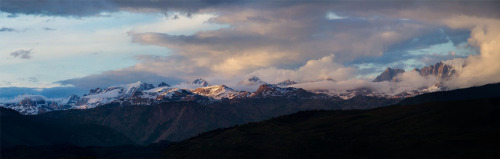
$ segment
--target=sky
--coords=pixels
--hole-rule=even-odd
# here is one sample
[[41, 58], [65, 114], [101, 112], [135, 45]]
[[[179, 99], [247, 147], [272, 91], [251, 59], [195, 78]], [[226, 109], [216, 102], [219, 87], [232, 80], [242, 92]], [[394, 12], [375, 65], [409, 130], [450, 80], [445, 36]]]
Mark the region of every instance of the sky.
[[[446, 84], [451, 88], [462, 88], [500, 81], [500, 1], [461, 1], [457, 0], [433, 1], [331, 1], [324, 0], [312, 1], [293, 0], [255, 1], [194, 0], [180, 1], [151, 0], [147, 1], [125, 0], [47, 0], [43, 1], [25, 0], [0, 0], [0, 97], [12, 97], [22, 94], [40, 94], [50, 97], [59, 97], [87, 93], [88, 89], [142, 81], [155, 84], [166, 82], [171, 84], [203, 78], [213, 84], [235, 83], [251, 76], [257, 76], [268, 83], [277, 83], [288, 79], [300, 82], [314, 81], [330, 78], [340, 82], [336, 85], [359, 87], [365, 85], [388, 67], [404, 69], [408, 71], [437, 63], [444, 60], [465, 59], [467, 64], [457, 77]], [[412, 80], [413, 75], [409, 73], [405, 77]]]

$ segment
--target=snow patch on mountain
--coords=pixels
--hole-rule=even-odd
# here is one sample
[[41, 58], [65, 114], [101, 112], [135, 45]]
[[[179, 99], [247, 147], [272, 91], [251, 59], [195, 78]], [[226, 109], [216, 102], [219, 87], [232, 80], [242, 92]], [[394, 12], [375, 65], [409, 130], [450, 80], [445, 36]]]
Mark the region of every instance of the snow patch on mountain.
[[276, 85], [279, 86], [287, 86], [297, 84], [297, 82], [293, 81], [292, 81], [288, 79], [289, 80], [286, 80], [282, 82], [277, 83]]
[[223, 98], [229, 98], [227, 99], [237, 98], [248, 97], [252, 94], [250, 92], [242, 91], [235, 91], [235, 90], [224, 85], [214, 85], [216, 86], [202, 87], [191, 90], [192, 92], [197, 94], [200, 95], [213, 98], [219, 100]]
[[123, 91], [124, 90], [118, 88], [116, 89], [112, 89], [112, 90], [97, 94], [89, 95], [82, 97], [85, 98], [92, 99], [109, 98], [115, 98], [120, 96], [120, 95]]
[[198, 85], [205, 87], [210, 86], [210, 84], [205, 80], [201, 78], [197, 79], [196, 79], [192, 82], [191, 83], [191, 84]]

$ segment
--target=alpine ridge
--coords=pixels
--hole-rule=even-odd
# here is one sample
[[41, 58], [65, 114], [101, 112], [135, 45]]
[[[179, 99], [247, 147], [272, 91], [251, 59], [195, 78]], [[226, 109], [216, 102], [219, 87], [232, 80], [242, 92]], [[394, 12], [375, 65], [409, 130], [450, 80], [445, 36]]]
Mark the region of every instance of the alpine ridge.
[[373, 82], [379, 82], [386, 81], [395, 82], [397, 81], [396, 76], [401, 74], [405, 72], [404, 70], [400, 69], [393, 69], [388, 67], [386, 70], [374, 79]]
[[[191, 82], [181, 83], [176, 85], [172, 85], [162, 82], [156, 85], [150, 84], [140, 81], [133, 83], [108, 87], [104, 89], [100, 88], [90, 89], [88, 94], [82, 96], [74, 95], [64, 99], [51, 99], [38, 95], [21, 95], [14, 99], [1, 102], [0, 106], [15, 110], [25, 115], [34, 115], [51, 111], [73, 109], [88, 109], [111, 103], [117, 103], [121, 105], [152, 105], [167, 102], [185, 102], [189, 101], [204, 104], [219, 102], [226, 100], [250, 98], [259, 98], [282, 97], [295, 100], [315, 98], [330, 98], [334, 97], [346, 100], [359, 96], [364, 96], [395, 99], [401, 99], [425, 93], [446, 90], [448, 89], [442, 85], [442, 82], [453, 78], [458, 70], [465, 65], [463, 61], [457, 59], [453, 60], [443, 61], [421, 69], [415, 69], [421, 76], [434, 76], [439, 80], [431, 87], [411, 90], [407, 90], [397, 93], [391, 92], [399, 88], [391, 88], [390, 92], [385, 92], [376, 91], [370, 88], [359, 88], [337, 92], [328, 90], [306, 90], [299, 88], [295, 88], [294, 85], [301, 84], [289, 79], [275, 84], [269, 84], [263, 81], [258, 76], [251, 76], [239, 82], [237, 87], [246, 89], [237, 89], [231, 88], [225, 85], [213, 85], [201, 78], [196, 79]], [[377, 82], [388, 81], [394, 83], [400, 82], [397, 77], [405, 72], [404, 70], [388, 68], [372, 81]], [[324, 84], [328, 84], [335, 81], [328, 78], [328, 80], [323, 80]]]

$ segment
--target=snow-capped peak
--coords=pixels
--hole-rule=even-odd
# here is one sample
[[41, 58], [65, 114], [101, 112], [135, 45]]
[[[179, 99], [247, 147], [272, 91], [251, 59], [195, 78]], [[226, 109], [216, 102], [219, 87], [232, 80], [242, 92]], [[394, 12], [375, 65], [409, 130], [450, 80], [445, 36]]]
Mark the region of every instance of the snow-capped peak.
[[139, 82], [133, 83], [126, 85], [127, 90], [128, 90], [127, 92], [131, 91], [132, 94], [135, 91], [139, 91], [148, 90], [154, 88], [156, 88], [151, 84], [145, 83], [141, 81], [137, 81]]
[[161, 82], [160, 85], [159, 83], [157, 87], [170, 87], [170, 85], [164, 82]]
[[292, 81], [288, 79], [289, 80], [286, 80], [277, 84], [279, 86], [287, 86], [297, 84], [297, 82], [293, 81]]
[[277, 85], [268, 84], [264, 84], [259, 87], [259, 88], [255, 93], [250, 96], [253, 97], [274, 97], [272, 96], [289, 97], [295, 98], [304, 97], [309, 97], [313, 96], [313, 93], [304, 90], [300, 88], [288, 87], [284, 88], [276, 86]]
[[210, 84], [208, 82], [201, 78], [197, 78], [199, 79], [195, 79], [191, 84], [200, 85], [204, 87], [210, 86]]
[[128, 87], [140, 87], [141, 83], [142, 84], [144, 83], [142, 81], [138, 81], [133, 83], [127, 84], [125, 85]]
[[260, 78], [256, 76], [251, 76], [253, 77], [247, 78], [245, 79], [240, 82], [239, 84], [244, 85], [251, 86], [255, 85], [259, 85], [259, 86], [263, 84], [267, 84], [267, 83], [261, 80], [260, 79]]
[[235, 90], [224, 85], [214, 85], [216, 86], [202, 87], [192, 90], [193, 93], [204, 96], [210, 97], [215, 99], [219, 99], [226, 98], [231, 99], [235, 97], [247, 97], [252, 93], [243, 91], [241, 92], [235, 91]]

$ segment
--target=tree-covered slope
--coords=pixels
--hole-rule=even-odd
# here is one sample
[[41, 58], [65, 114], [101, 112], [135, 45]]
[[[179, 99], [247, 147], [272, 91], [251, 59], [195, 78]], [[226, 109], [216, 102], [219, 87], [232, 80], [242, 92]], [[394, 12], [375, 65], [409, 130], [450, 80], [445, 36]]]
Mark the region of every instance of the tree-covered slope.
[[417, 105], [384, 107], [370, 110], [334, 111], [314, 111], [302, 112], [257, 123], [253, 123], [223, 130], [213, 131], [191, 139], [170, 146], [164, 152], [165, 157], [170, 158], [333, 158], [337, 157], [346, 158], [498, 158], [500, 147], [500, 128], [499, 117], [500, 99], [491, 99], [438, 103], [430, 103]]

